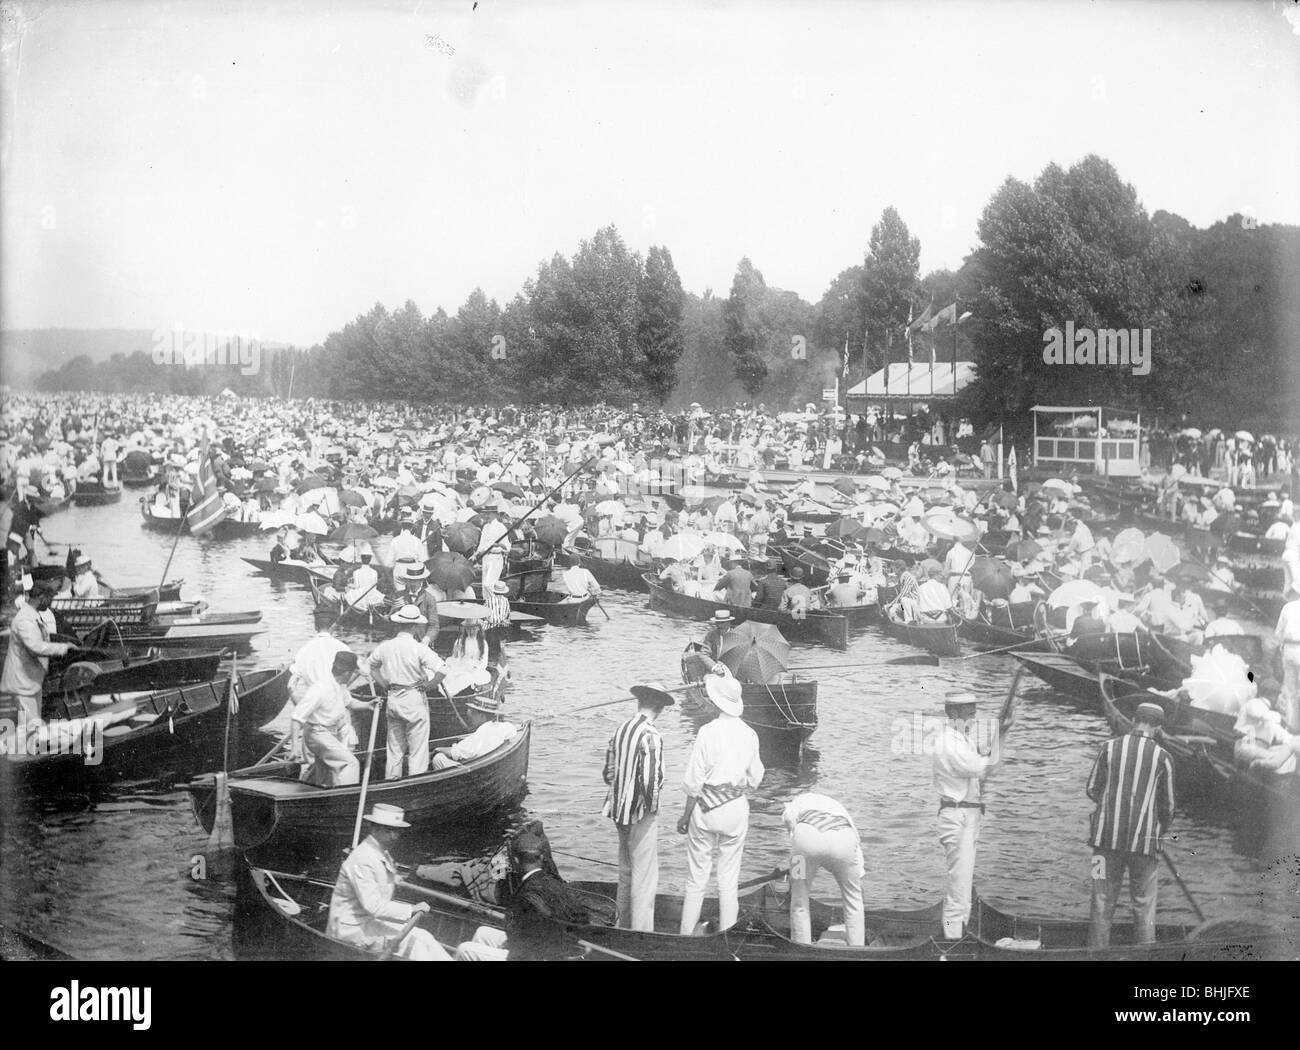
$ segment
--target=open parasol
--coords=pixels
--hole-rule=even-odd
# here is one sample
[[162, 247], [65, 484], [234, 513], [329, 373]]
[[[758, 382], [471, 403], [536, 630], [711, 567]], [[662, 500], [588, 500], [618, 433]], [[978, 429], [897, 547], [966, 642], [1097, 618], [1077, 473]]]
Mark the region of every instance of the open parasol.
[[1117, 534], [1113, 543], [1111, 561], [1117, 564], [1135, 564], [1143, 559], [1146, 539], [1145, 534], [1138, 528], [1126, 528]]
[[925, 515], [922, 520], [922, 524], [929, 533], [937, 538], [970, 542], [975, 541], [978, 537], [978, 530], [974, 523], [947, 511], [935, 511]]
[[453, 551], [444, 551], [433, 555], [426, 563], [431, 581], [444, 591], [459, 591], [471, 586], [477, 575], [475, 568], [464, 555]]
[[1069, 581], [1056, 588], [1047, 598], [1047, 604], [1052, 608], [1069, 608], [1077, 606], [1086, 601], [1105, 602], [1105, 597], [1101, 588], [1094, 582], [1082, 579]]
[[1005, 561], [997, 558], [979, 556], [974, 559], [970, 573], [973, 586], [991, 598], [1008, 598], [1016, 582], [1010, 568]]
[[746, 621], [728, 632], [721, 641], [719, 648], [719, 660], [743, 683], [767, 683], [772, 681], [788, 668], [791, 648], [775, 625]]
[[348, 522], [329, 533], [327, 538], [329, 543], [344, 544], [350, 544], [359, 541], [364, 541], [368, 542], [378, 538], [379, 534], [375, 529], [368, 525], [356, 522]]
[[297, 515], [294, 523], [295, 527], [303, 532], [321, 536], [327, 535], [330, 531], [328, 524], [321, 516], [313, 512]]
[[857, 492], [857, 487], [855, 483], [851, 478], [845, 477], [841, 477], [832, 482], [832, 487], [837, 491], [849, 496], [853, 496]]
[[722, 549], [737, 551], [745, 551], [744, 544], [734, 535], [722, 532], [708, 532], [703, 534], [704, 541], [709, 545]]
[[554, 515], [548, 515], [537, 521], [534, 531], [538, 540], [549, 545], [558, 546], [562, 544], [570, 531], [570, 526], [562, 519]]
[[1148, 536], [1144, 542], [1143, 555], [1144, 560], [1150, 560], [1155, 569], [1163, 573], [1171, 569], [1181, 561], [1181, 553], [1170, 536], [1157, 532]]
[[455, 552], [467, 555], [477, 547], [480, 536], [480, 529], [467, 522], [456, 522], [443, 529], [443, 540], [448, 549]]
[[339, 495], [339, 503], [344, 506], [359, 507], [366, 507], [369, 503], [359, 492], [350, 489], [342, 491]]
[[697, 534], [691, 533], [679, 533], [669, 538], [659, 547], [658, 556], [662, 558], [671, 558], [681, 561], [689, 561], [699, 556], [705, 545], [703, 538]]
[[1256, 686], [1248, 677], [1249, 667], [1240, 656], [1216, 645], [1208, 654], [1191, 657], [1191, 674], [1182, 682], [1182, 689], [1188, 693], [1194, 706], [1229, 713], [1236, 713], [1238, 707], [1256, 695]]
[[856, 537], [864, 528], [860, 522], [850, 517], [842, 517], [827, 528], [827, 535], [832, 537], [850, 539]]

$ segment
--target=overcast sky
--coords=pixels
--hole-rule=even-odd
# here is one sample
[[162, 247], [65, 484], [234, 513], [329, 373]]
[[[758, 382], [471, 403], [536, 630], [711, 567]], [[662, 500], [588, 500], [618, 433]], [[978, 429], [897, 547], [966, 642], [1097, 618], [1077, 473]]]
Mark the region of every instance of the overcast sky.
[[1006, 176], [1031, 180], [1051, 161], [1067, 166], [1091, 151], [1110, 159], [1150, 211], [1164, 207], [1203, 227], [1238, 210], [1268, 222], [1300, 223], [1300, 22], [1291, 3], [1000, 2], [544, 3], [464, 2], [239, 4], [91, 1], [5, 8], [1, 307], [3, 326], [237, 329], [308, 345], [379, 301], [454, 312], [476, 285], [504, 303], [552, 252], [571, 255], [581, 240], [612, 221], [634, 250], [667, 244], [688, 291], [727, 293], [738, 259], [748, 254], [769, 281], [815, 302], [838, 271], [861, 261], [873, 222], [892, 203], [922, 242], [921, 271], [957, 266], [976, 243], [979, 214]]

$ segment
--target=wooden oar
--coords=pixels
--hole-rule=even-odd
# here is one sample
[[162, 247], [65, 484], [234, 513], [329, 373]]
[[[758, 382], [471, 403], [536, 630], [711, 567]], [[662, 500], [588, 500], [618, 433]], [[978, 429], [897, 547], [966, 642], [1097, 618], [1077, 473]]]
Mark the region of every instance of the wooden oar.
[[612, 618], [605, 609], [598, 595], [594, 596], [596, 606], [600, 609], [605, 616], [607, 620], [612, 620]]
[[332, 634], [344, 616], [363, 598], [378, 585], [378, 579], [375, 584], [370, 586], [355, 599], [342, 609], [331, 624], [327, 633]]
[[[372, 718], [369, 737], [369, 743], [361, 787], [358, 810], [354, 826], [354, 832], [352, 842], [353, 850], [359, 845], [366, 796], [371, 772], [380, 711], [382, 707], [382, 701], [377, 700], [372, 709]], [[370, 685], [371, 696], [375, 697], [373, 681]]]
[[1198, 904], [1178, 872], [1168, 853], [1162, 849], [1161, 854], [1180, 889], [1186, 897], [1196, 915], [1202, 924], [1206, 921], [1205, 916]]
[[389, 944], [380, 957], [380, 961], [385, 961], [391, 959], [399, 947], [401, 943], [417, 924], [421, 916], [425, 912], [415, 911]]
[[[598, 458], [593, 455], [576, 470], [565, 478], [538, 501], [534, 507], [508, 528], [503, 539], [513, 533], [529, 518], [545, 505], [547, 501]], [[488, 549], [477, 553], [469, 559], [470, 563], [474, 564], [487, 554]]]

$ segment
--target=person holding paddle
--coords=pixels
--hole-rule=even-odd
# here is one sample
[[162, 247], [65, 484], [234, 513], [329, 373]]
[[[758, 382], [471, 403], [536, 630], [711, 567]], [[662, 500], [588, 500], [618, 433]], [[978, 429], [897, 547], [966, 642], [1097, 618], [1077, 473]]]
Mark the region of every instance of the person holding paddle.
[[391, 950], [398, 957], [420, 961], [450, 961], [450, 956], [429, 932], [411, 927], [393, 950], [389, 940], [403, 932], [417, 915], [430, 911], [427, 903], [408, 904], [393, 899], [398, 880], [396, 864], [389, 851], [401, 837], [401, 831], [410, 827], [400, 807], [376, 803], [364, 819], [369, 827], [369, 834], [354, 848], [341, 867], [330, 902], [327, 936], [377, 952]]
[[975, 737], [977, 698], [970, 691], [953, 691], [946, 694], [944, 703], [946, 720], [933, 737], [933, 782], [940, 795], [938, 819], [940, 843], [946, 858], [947, 880], [942, 909], [943, 936], [947, 939], [959, 939], [969, 919], [972, 905], [972, 885], [977, 843], [985, 805], [982, 798], [983, 780], [1000, 762], [1000, 733], [996, 733], [987, 747]]
[[1093, 851], [1091, 871], [1092, 889], [1089, 948], [1105, 948], [1110, 944], [1111, 923], [1125, 871], [1129, 874], [1130, 893], [1134, 909], [1134, 944], [1154, 944], [1158, 862], [1162, 835], [1171, 822], [1175, 806], [1172, 757], [1155, 739], [1166, 711], [1156, 703], [1140, 703], [1130, 732], [1108, 740], [1101, 748], [1087, 782], [1087, 796], [1096, 803], [1088, 842]]

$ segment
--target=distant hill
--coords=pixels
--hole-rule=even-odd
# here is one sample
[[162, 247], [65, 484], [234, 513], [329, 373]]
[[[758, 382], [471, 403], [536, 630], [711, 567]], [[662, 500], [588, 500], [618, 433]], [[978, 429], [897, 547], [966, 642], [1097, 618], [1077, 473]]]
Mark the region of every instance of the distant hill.
[[137, 351], [151, 352], [153, 344], [153, 331], [141, 329], [51, 329], [0, 331], [0, 381], [11, 386], [28, 386], [43, 372], [58, 368], [79, 355], [85, 355], [95, 362], [106, 361], [116, 354], [128, 355]]

